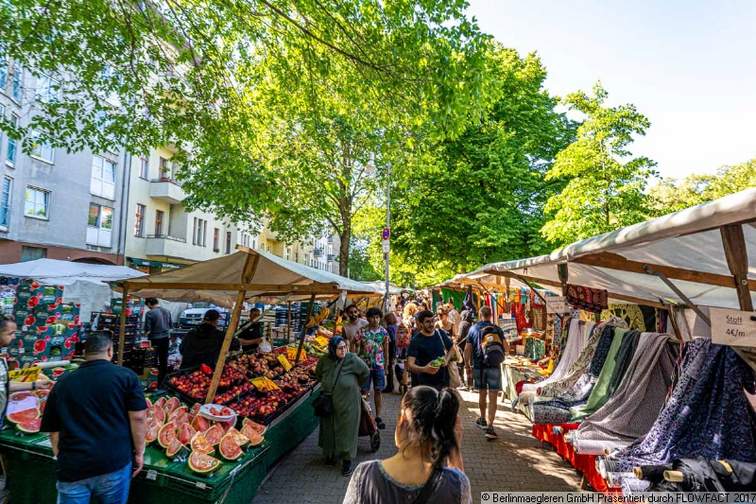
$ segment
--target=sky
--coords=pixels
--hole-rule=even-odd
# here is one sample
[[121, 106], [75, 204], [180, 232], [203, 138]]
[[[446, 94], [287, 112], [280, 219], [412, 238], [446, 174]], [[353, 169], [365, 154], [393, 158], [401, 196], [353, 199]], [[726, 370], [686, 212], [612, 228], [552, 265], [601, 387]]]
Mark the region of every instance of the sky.
[[476, 17], [481, 30], [492, 35], [505, 46], [516, 49], [522, 54], [537, 52], [548, 71], [546, 86], [552, 94], [563, 96], [575, 90], [590, 90], [599, 79], [609, 93], [609, 104], [633, 103], [652, 122], [649, 130], [632, 145], [633, 154], [649, 156], [658, 163], [657, 169], [663, 177], [683, 177], [692, 173], [711, 173], [721, 166], [735, 164], [756, 157], [756, 0], [708, 0], [470, 0], [468, 14]]

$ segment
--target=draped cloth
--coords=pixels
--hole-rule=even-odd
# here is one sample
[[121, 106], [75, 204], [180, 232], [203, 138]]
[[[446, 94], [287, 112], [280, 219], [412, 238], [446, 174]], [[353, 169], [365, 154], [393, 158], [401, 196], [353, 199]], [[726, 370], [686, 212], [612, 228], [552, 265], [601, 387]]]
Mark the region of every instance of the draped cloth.
[[646, 434], [654, 423], [663, 405], [674, 376], [677, 360], [679, 345], [669, 339], [669, 335], [656, 333], [642, 333], [632, 361], [628, 367], [625, 378], [610, 399], [599, 409], [584, 419], [579, 428], [571, 432], [579, 440], [600, 440], [610, 443], [623, 442], [627, 444]]
[[531, 383], [523, 385], [523, 392], [534, 391], [541, 387], [557, 381], [564, 377], [578, 357], [584, 346], [590, 333], [585, 330], [589, 328], [587, 324], [574, 317], [570, 322], [569, 329], [569, 333], [564, 350], [554, 371], [548, 378], [537, 383]]
[[687, 343], [680, 377], [666, 405], [647, 434], [616, 455], [617, 465], [621, 471], [629, 471], [633, 466], [666, 463], [678, 458], [702, 456], [713, 459], [732, 459], [748, 462], [756, 462], [756, 440], [753, 414], [744, 392], [744, 386], [752, 390], [755, 382], [753, 372], [731, 347], [713, 344], [710, 340], [699, 338]]

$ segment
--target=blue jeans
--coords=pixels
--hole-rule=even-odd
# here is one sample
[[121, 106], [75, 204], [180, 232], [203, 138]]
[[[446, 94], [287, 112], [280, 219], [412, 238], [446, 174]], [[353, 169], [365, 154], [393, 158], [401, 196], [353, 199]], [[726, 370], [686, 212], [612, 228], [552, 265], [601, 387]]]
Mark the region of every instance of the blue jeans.
[[95, 497], [101, 504], [127, 504], [131, 478], [132, 465], [130, 461], [125, 467], [113, 472], [88, 478], [73, 482], [57, 482], [56, 486], [58, 494], [57, 504], [89, 504], [91, 497]]

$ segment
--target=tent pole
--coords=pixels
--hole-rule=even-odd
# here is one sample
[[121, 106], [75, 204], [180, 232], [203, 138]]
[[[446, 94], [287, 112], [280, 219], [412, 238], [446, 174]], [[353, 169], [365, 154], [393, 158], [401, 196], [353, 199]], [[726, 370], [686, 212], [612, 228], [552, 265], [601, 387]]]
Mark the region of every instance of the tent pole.
[[742, 225], [738, 224], [731, 224], [720, 227], [720, 231], [725, 254], [729, 269], [733, 277], [741, 311], [753, 311], [753, 305], [750, 292], [748, 278], [748, 263], [747, 252]]
[[[302, 329], [297, 351], [293, 365], [297, 365], [299, 361], [303, 347], [304, 341], [306, 335], [307, 327], [307, 322], [305, 322]], [[313, 293], [310, 298], [307, 316], [305, 320], [308, 322], [313, 313], [314, 308], [315, 294]]]
[[696, 305], [672, 282], [662, 273], [654, 271], [649, 266], [644, 266], [644, 268], [648, 274], [656, 276], [665, 284], [681, 299], [685, 302], [687, 306], [693, 310], [707, 325], [711, 326], [711, 319]]
[[123, 366], [123, 361], [125, 342], [126, 313], [129, 288], [127, 282], [124, 282], [122, 292], [122, 305], [119, 324], [119, 337], [117, 359], [117, 364]]
[[[246, 290], [242, 287], [238, 292], [233, 309], [231, 319], [227, 328], [226, 332], [215, 367], [205, 403], [212, 403], [215, 397], [230, 345], [237, 328], [246, 295]], [[254, 275], [260, 256], [257, 254], [248, 254], [242, 271], [242, 282], [247, 284]]]
[[287, 342], [290, 342], [291, 332], [292, 317], [291, 314], [291, 301], [288, 301], [287, 306]]
[[562, 264], [558, 264], [557, 267], [558, 275], [560, 282], [562, 290], [562, 296], [567, 296], [568, 269], [568, 263], [564, 263]]

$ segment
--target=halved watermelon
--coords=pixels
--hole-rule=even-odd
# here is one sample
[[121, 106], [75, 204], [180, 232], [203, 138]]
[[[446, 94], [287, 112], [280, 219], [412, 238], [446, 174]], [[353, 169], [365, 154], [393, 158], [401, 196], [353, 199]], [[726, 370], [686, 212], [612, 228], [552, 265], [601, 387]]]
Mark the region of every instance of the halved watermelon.
[[175, 409], [168, 414], [168, 419], [169, 421], [174, 419], [175, 418], [184, 414], [188, 414], [188, 410], [187, 406], [183, 405], [181, 405]]
[[170, 443], [170, 444], [166, 449], [166, 456], [169, 458], [174, 458], [185, 446], [177, 438], [173, 438]]
[[164, 403], [163, 408], [167, 411], [165, 412], [170, 414], [170, 413], [180, 406], [180, 402], [178, 398], [174, 396], [175, 397], [171, 397]]
[[6, 415], [8, 419], [12, 422], [17, 424], [22, 423], [27, 423], [36, 419], [40, 417], [39, 409], [35, 407], [20, 411], [16, 411], [12, 413]]
[[258, 433], [252, 426], [248, 424], [243, 424], [241, 432], [249, 441], [251, 446], [257, 446], [261, 444], [264, 440], [263, 436]]
[[160, 429], [162, 425], [154, 418], [151, 418], [147, 420], [145, 436], [145, 443], [149, 444], [153, 442], [157, 439]]
[[256, 431], [261, 435], [262, 435], [266, 432], [267, 428], [266, 426], [253, 421], [245, 417], [243, 420], [242, 425], [249, 425]]
[[190, 442], [191, 449], [195, 452], [209, 454], [214, 452], [214, 448], [212, 444], [210, 444], [202, 432], [197, 432], [192, 438]]
[[217, 422], [223, 429], [226, 434], [229, 430], [229, 429], [233, 428], [235, 424], [235, 418], [234, 420], [230, 420], [226, 422]]
[[42, 420], [41, 418], [37, 418], [26, 422], [16, 424], [17, 429], [22, 432], [29, 433], [38, 433], [40, 430]]
[[221, 440], [219, 446], [219, 451], [222, 457], [227, 460], [235, 460], [239, 458], [243, 453], [233, 434], [225, 434]]
[[184, 423], [179, 425], [177, 432], [177, 437], [179, 441], [183, 444], [189, 444], [196, 433], [195, 429], [188, 423]]
[[221, 465], [221, 461], [204, 453], [196, 451], [192, 451], [188, 460], [188, 465], [191, 470], [197, 473], [204, 474], [210, 473], [217, 469]]
[[200, 415], [196, 415], [191, 422], [192, 427], [199, 432], [205, 432], [210, 426], [210, 421]]
[[215, 446], [220, 443], [222, 438], [225, 433], [222, 427], [218, 424], [214, 424], [208, 429], [204, 432], [205, 436], [209, 443]]
[[176, 426], [173, 422], [168, 422], [161, 427], [158, 433], [158, 438], [157, 438], [159, 445], [163, 448], [168, 448], [170, 445], [173, 439], [177, 438], [176, 430]]
[[201, 404], [199, 403], [194, 403], [189, 411], [190, 415], [193, 417], [197, 415], [198, 414], [201, 407]]
[[239, 446], [242, 447], [249, 443], [249, 439], [245, 436], [235, 428], [232, 427], [227, 431], [225, 436], [233, 436]]
[[160, 423], [165, 423], [166, 419], [166, 414], [164, 409], [157, 404], [155, 404], [150, 410], [152, 416]]

